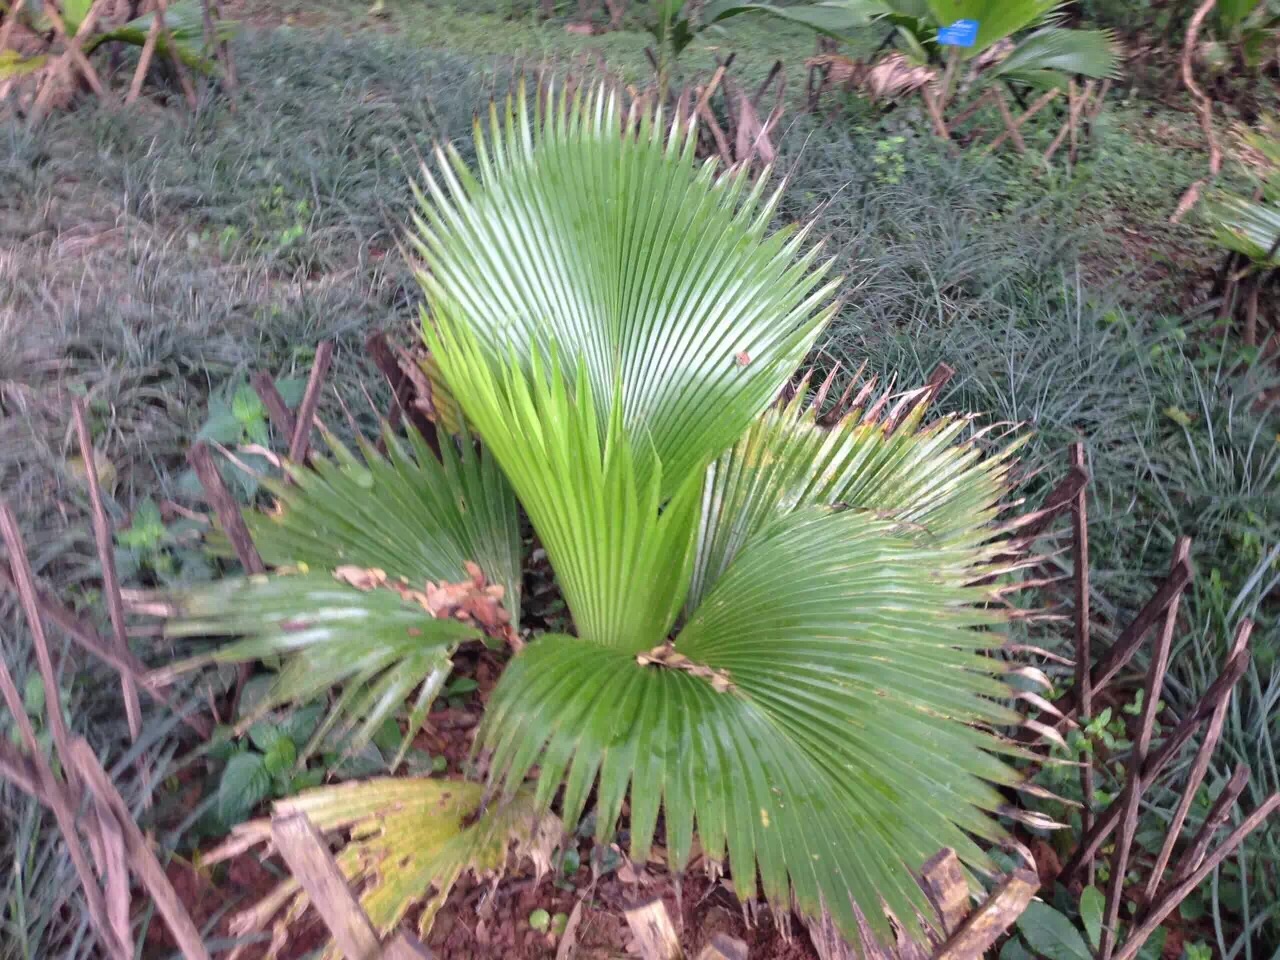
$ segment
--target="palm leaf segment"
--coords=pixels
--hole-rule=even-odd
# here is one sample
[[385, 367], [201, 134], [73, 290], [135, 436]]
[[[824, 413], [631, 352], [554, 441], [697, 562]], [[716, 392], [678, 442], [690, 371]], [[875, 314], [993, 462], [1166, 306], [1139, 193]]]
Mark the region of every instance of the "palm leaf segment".
[[992, 527], [1006, 462], [959, 443], [960, 421], [922, 428], [917, 414], [896, 428], [855, 415], [828, 429], [800, 404], [764, 412], [829, 314], [829, 292], [794, 240], [765, 235], [771, 206], [741, 172], [722, 176], [693, 165], [689, 136], [643, 116], [624, 117], [603, 91], [585, 100], [548, 103], [535, 122], [522, 104], [492, 117], [490, 141], [479, 144], [479, 179], [453, 154], [442, 155], [440, 177], [424, 181], [417, 237], [430, 313], [423, 328], [450, 393], [512, 483], [560, 578], [579, 636], [543, 636], [512, 661], [494, 692], [476, 743], [493, 751], [491, 778], [510, 797], [537, 766], [536, 805], [547, 810], [562, 786], [565, 819], [576, 820], [595, 786], [599, 835], [610, 835], [629, 795], [633, 856], [646, 855], [662, 812], [671, 864], [680, 870], [690, 858], [694, 828], [712, 858], [730, 857], [741, 896], [765, 895], [815, 913], [825, 905], [853, 938], [858, 908], [886, 936], [885, 905], [909, 927], [928, 911], [910, 872], [945, 844], [977, 866], [987, 863], [974, 838], [999, 835], [986, 813], [1001, 802], [991, 784], [1012, 782], [989, 727], [1013, 721], [997, 664], [981, 653], [1000, 640], [974, 580], [990, 572]]
[[520, 545], [518, 513], [511, 489], [491, 459], [480, 455], [468, 441], [444, 443], [438, 457], [415, 431], [404, 441], [385, 431], [385, 456], [361, 438], [362, 460], [331, 436], [326, 437], [334, 459], [312, 456], [313, 471], [290, 467], [291, 483], [265, 482], [278, 501], [274, 514], [247, 513], [247, 521], [263, 560], [278, 569], [274, 575], [232, 579], [170, 596], [179, 617], [168, 626], [169, 636], [242, 636], [211, 654], [173, 665], [173, 673], [211, 661], [232, 662], [281, 657], [283, 666], [253, 716], [285, 704], [323, 699], [336, 684], [343, 692], [303, 753], [308, 753], [326, 738], [348, 738], [349, 749], [359, 750], [411, 695], [415, 704], [400, 755], [413, 739], [451, 669], [450, 655], [461, 641], [480, 638], [484, 617], [463, 616], [431, 592], [435, 586], [461, 584], [465, 593], [518, 622]]

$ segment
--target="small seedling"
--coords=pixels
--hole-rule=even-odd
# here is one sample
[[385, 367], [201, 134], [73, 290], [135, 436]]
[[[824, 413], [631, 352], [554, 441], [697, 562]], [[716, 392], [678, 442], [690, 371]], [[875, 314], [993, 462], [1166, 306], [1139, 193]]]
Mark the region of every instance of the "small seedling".
[[551, 915], [544, 909], [539, 908], [530, 913], [528, 920], [530, 927], [536, 931], [545, 933], [549, 930], [551, 923]]

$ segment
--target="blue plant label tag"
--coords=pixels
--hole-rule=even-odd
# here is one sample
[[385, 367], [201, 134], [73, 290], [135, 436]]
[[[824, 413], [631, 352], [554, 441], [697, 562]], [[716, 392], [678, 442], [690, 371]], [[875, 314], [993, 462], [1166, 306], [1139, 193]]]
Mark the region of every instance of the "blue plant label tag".
[[948, 26], [939, 29], [937, 36], [938, 45], [964, 47], [971, 47], [975, 45], [979, 29], [979, 21], [971, 19], [960, 19]]

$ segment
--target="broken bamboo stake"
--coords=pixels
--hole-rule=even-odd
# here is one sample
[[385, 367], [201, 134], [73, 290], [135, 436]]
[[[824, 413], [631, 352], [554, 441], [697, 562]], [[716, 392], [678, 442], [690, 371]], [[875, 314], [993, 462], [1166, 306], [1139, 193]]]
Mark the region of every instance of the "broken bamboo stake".
[[301, 812], [271, 819], [272, 842], [328, 928], [339, 951], [350, 960], [429, 960], [431, 953], [415, 940], [402, 932], [383, 946], [368, 916], [356, 898], [324, 839], [305, 814]]
[[122, 798], [110, 781], [89, 744], [78, 737], [72, 747], [72, 756], [87, 791], [94, 796], [103, 811], [112, 818], [121, 833], [130, 867], [147, 891], [186, 960], [208, 960], [209, 956], [199, 932], [150, 846], [130, 814]]
[[1280, 792], [1272, 795], [1233, 830], [1217, 849], [1204, 860], [1200, 866], [1164, 894], [1145, 919], [1132, 933], [1120, 951], [1114, 955], [1115, 960], [1133, 960], [1144, 943], [1173, 911], [1178, 907], [1197, 886], [1259, 826], [1267, 820], [1280, 806]]
[[[41, 748], [7, 663], [0, 657], [0, 692], [19, 731], [30, 762], [37, 775], [37, 781], [51, 801], [50, 805], [83, 889], [89, 921], [109, 957], [125, 960], [133, 954], [117, 937], [111, 924], [102, 891], [98, 886], [79, 839], [74, 811]], [[15, 516], [7, 503], [0, 498], [0, 533], [4, 538], [45, 687], [49, 724], [64, 775], [68, 780], [74, 775], [67, 732], [62, 716], [59, 690], [47, 647], [33, 576]]]
[[986, 902], [971, 913], [961, 926], [957, 929], [934, 955], [933, 960], [979, 960], [996, 941], [1022, 914], [1039, 888], [1039, 877], [1031, 870], [1021, 869], [1013, 872], [996, 888]]
[[206, 500], [213, 509], [241, 564], [249, 575], [265, 573], [266, 568], [253, 542], [238, 504], [228, 490], [214, 462], [208, 447], [204, 442], [199, 442], [192, 447], [188, 454], [188, 460], [194, 469], [203, 488]]
[[[1164, 740], [1160, 748], [1148, 758], [1142, 769], [1139, 790], [1145, 790], [1190, 740], [1221, 698], [1228, 697], [1247, 668], [1250, 657], [1246, 649], [1230, 661], [1224, 671], [1211, 685], [1194, 707]], [[1118, 823], [1123, 808], [1118, 799], [1112, 802], [1097, 818], [1091, 831], [1083, 836], [1071, 858], [1063, 867], [1058, 881], [1068, 886], [1085, 863], [1095, 857]]]
[[[1095, 693], [1106, 687], [1109, 683], [1129, 662], [1140, 647], [1147, 632], [1174, 599], [1179, 596], [1191, 581], [1191, 567], [1189, 561], [1175, 563], [1158, 589], [1090, 672], [1090, 688]], [[1071, 717], [1078, 710], [1078, 690], [1067, 690], [1053, 704], [1064, 716]]]
[[[1075, 675], [1080, 717], [1092, 717], [1091, 663], [1088, 518], [1087, 513], [1087, 487], [1082, 487], [1076, 497], [1073, 514], [1073, 551], [1075, 620], [1074, 624], [1076, 653]], [[1082, 751], [1080, 756], [1081, 766], [1080, 773], [1082, 793], [1081, 832], [1086, 834], [1092, 825], [1094, 794], [1093, 772], [1090, 752]], [[1073, 467], [1085, 471], [1085, 459], [1083, 443], [1077, 442], [1071, 446], [1070, 458]], [[1086, 883], [1092, 886], [1095, 876], [1094, 862], [1088, 863]]]
[[[1117, 802], [1123, 805], [1106, 895], [1099, 949], [1100, 960], [1110, 960], [1114, 947], [1132, 842], [1138, 826], [1142, 788], [1142, 768], [1150, 752], [1153, 733], [1173, 639], [1181, 594], [1169, 603], [1146, 677], [1138, 734], [1131, 748], [1125, 788]], [[1180, 537], [1175, 547], [1174, 564], [1188, 562], [1191, 541], [1189, 537]]]
[[[130, 652], [123, 603], [115, 563], [111, 528], [104, 506], [96, 463], [96, 457], [87, 419], [85, 401], [78, 397], [73, 403], [72, 410], [75, 430], [86, 474], [92, 514], [92, 523], [100, 564], [105, 597], [117, 652], [123, 656]], [[141, 708], [136, 684], [130, 673], [122, 672], [121, 679], [127, 722], [131, 738], [136, 741], [141, 733]]]
[[682, 954], [679, 938], [663, 901], [660, 897], [654, 897], [625, 909], [624, 914], [643, 960], [681, 960]]
[[293, 464], [302, 465], [307, 457], [311, 432], [314, 425], [315, 416], [324, 382], [333, 356], [334, 346], [332, 341], [323, 341], [317, 347], [315, 356], [303, 397], [298, 409], [295, 428], [288, 450], [288, 458]]
[[278, 390], [272, 377], [265, 372], [261, 371], [250, 377], [250, 384], [261, 400], [272, 424], [282, 439], [291, 441], [296, 425], [293, 415]]
[[[1187, 776], [1183, 794], [1168, 826], [1166, 836], [1156, 860], [1151, 869], [1143, 899], [1148, 903], [1153, 901], [1161, 884], [1162, 878], [1198, 790], [1206, 774], [1222, 730], [1230, 700], [1229, 696], [1221, 699], [1214, 707], [1205, 736], [1199, 748], [1191, 769]], [[1247, 647], [1253, 625], [1251, 621], [1245, 620], [1239, 624], [1227, 660], [1238, 657]]]

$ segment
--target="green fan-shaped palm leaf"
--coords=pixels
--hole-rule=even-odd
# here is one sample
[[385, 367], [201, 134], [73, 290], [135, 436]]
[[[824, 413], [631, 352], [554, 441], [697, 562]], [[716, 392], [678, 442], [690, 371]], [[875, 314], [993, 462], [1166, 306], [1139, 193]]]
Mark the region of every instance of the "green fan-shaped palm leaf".
[[[745, 169], [719, 176], [714, 165], [694, 163], [695, 130], [669, 131], [660, 117], [624, 112], [615, 97], [601, 89], [585, 99], [560, 97], [543, 104], [536, 122], [522, 100], [492, 111], [489, 135], [477, 128], [478, 179], [452, 150], [441, 151], [438, 175], [425, 172], [413, 243], [423, 259], [420, 277], [435, 323], [471, 329], [492, 359], [517, 356], [525, 368], [555, 342], [588, 376], [600, 424], [606, 424], [620, 391], [623, 421], [633, 448], [649, 447], [663, 466], [664, 498], [731, 443], [776, 393], [808, 350], [830, 311], [831, 285], [813, 267], [818, 248], [801, 253], [804, 231], [767, 232], [778, 195], [766, 196], [764, 177], [754, 183]], [[449, 385], [468, 417], [467, 398], [451, 381]]]
[[503, 601], [515, 619], [519, 616], [520, 545], [518, 509], [511, 488], [492, 457], [481, 455], [467, 438], [443, 440], [438, 457], [415, 430], [402, 439], [384, 429], [385, 456], [361, 436], [357, 438], [363, 461], [330, 434], [324, 436], [334, 459], [312, 455], [312, 470], [290, 468], [291, 484], [267, 481], [266, 486], [276, 498], [278, 508], [267, 515], [253, 510], [245, 514], [253, 539], [264, 560], [271, 566], [307, 566], [328, 570], [344, 565], [381, 569], [420, 586], [425, 582], [458, 582], [468, 578], [467, 562], [476, 563], [490, 581], [504, 586]]
[[322, 572], [254, 577], [224, 581], [169, 597], [178, 618], [166, 630], [170, 637], [243, 637], [208, 654], [172, 666], [167, 673], [187, 670], [209, 662], [236, 663], [281, 656], [283, 666], [249, 720], [287, 703], [303, 703], [324, 697], [333, 686], [342, 685], [342, 694], [302, 755], [310, 754], [327, 735], [355, 730], [350, 749], [359, 750], [416, 689], [421, 690], [416, 720], [405, 737], [406, 744], [417, 732], [434, 696], [447, 678], [451, 665], [449, 657], [457, 643], [481, 637], [477, 629], [452, 619], [438, 619], [390, 589], [361, 590]]
[[824, 903], [850, 937], [856, 933], [855, 903], [880, 934], [888, 934], [881, 901], [910, 926], [927, 911], [910, 873], [942, 846], [954, 847], [970, 864], [988, 864], [972, 836], [995, 838], [1000, 831], [982, 811], [999, 807], [1002, 798], [989, 782], [1014, 783], [1015, 774], [990, 754], [1000, 743], [980, 725], [1012, 722], [1015, 716], [995, 702], [1008, 693], [993, 662], [978, 652], [1001, 638], [978, 629], [999, 620], [976, 606], [980, 593], [936, 576], [959, 558], [913, 543], [899, 525], [861, 512], [808, 508], [796, 511], [753, 534], [674, 641], [673, 651], [647, 664], [621, 650], [566, 637], [542, 637], [511, 663], [492, 696], [478, 741], [493, 750], [493, 774], [513, 792], [537, 764], [539, 800], [548, 802], [565, 782], [564, 817], [570, 822], [580, 815], [591, 786], [598, 782], [597, 831], [608, 837], [629, 792], [633, 857], [645, 858], [662, 806], [670, 861], [677, 870], [688, 860], [695, 823], [703, 850], [716, 859], [728, 854], [740, 896], [754, 897], [757, 866], [766, 896], [816, 914]]
[[[344, 561], [387, 571], [372, 583], [311, 573], [252, 582], [193, 606], [190, 631], [249, 633], [239, 652], [284, 648], [312, 630], [261, 593], [291, 581], [335, 594], [314, 606], [344, 626], [363, 619], [392, 645], [419, 613], [396, 579], [440, 576], [438, 563], [475, 560], [490, 580], [504, 582], [454, 516], [488, 488], [477, 473], [500, 467], [545, 548], [568, 603], [576, 634], [537, 637], [513, 658], [492, 692], [475, 745], [491, 752], [490, 785], [501, 803], [527, 798], [535, 818], [557, 804], [574, 823], [595, 790], [598, 837], [609, 837], [628, 803], [633, 857], [647, 856], [661, 815], [672, 869], [688, 865], [695, 829], [709, 858], [730, 860], [737, 893], [832, 916], [851, 940], [859, 936], [858, 915], [887, 939], [886, 908], [911, 931], [930, 913], [912, 874], [944, 845], [975, 867], [990, 867], [980, 841], [1000, 838], [998, 785], [1016, 782], [995, 727], [1015, 722], [1000, 662], [985, 652], [1001, 643], [1002, 614], [980, 582], [991, 575], [1008, 457], [983, 458], [961, 419], [927, 425], [902, 402], [881, 422], [868, 410], [826, 427], [802, 402], [772, 407], [831, 310], [830, 290], [799, 232], [768, 233], [773, 206], [761, 181], [694, 162], [691, 133], [634, 112], [624, 118], [608, 93], [494, 110], [474, 174], [450, 151], [422, 185], [414, 238], [429, 308], [423, 326], [439, 380], [483, 445], [484, 457], [459, 456], [463, 478], [392, 449], [386, 467], [344, 453], [282, 492], [283, 518], [254, 521], [272, 562], [313, 567], [340, 544]], [[406, 896], [399, 862], [380, 859], [378, 882]], [[427, 484], [444, 518], [410, 505], [416, 483]], [[480, 522], [487, 544], [508, 544], [505, 522]], [[459, 627], [439, 621], [417, 627], [446, 655], [450, 642], [425, 632]], [[473, 485], [454, 503], [442, 491], [461, 482]]]
[[[986, 458], [975, 442], [959, 443], [970, 423], [966, 418], [948, 417], [925, 424], [923, 404], [906, 417], [877, 415], [884, 401], [851, 411], [832, 426], [819, 425], [816, 412], [800, 396], [785, 409], [770, 412], [755, 422], [734, 448], [712, 464], [707, 475], [689, 606], [695, 608], [747, 538], [785, 512], [816, 503], [869, 511], [902, 524], [903, 531], [924, 545], [978, 547], [989, 538], [1014, 446]], [[970, 578], [975, 557], [966, 555], [958, 576]]]
[[1031, 34], [1019, 42], [1010, 55], [991, 69], [991, 75], [1018, 79], [1038, 75], [1045, 71], [1104, 79], [1118, 76], [1120, 59], [1118, 46], [1113, 34], [1107, 30], [1083, 30], [1048, 27]]
[[439, 336], [428, 328], [440, 368], [470, 421], [485, 439], [487, 450], [506, 471], [546, 550], [582, 637], [635, 652], [653, 646], [665, 636], [684, 598], [700, 475], [691, 472], [669, 503], [662, 500], [663, 470], [650, 449], [635, 449], [623, 426], [619, 393], [605, 423], [598, 421], [590, 378], [580, 362], [572, 389], [557, 351], [552, 351], [548, 367], [535, 352], [527, 374], [515, 357], [505, 363], [491, 358], [467, 327], [442, 324]]
[[961, 19], [976, 20], [979, 26], [976, 40], [973, 46], [962, 49], [965, 57], [972, 57], [999, 41], [1040, 23], [1057, 8], [1063, 5], [1062, 0], [928, 0], [929, 10], [938, 25], [945, 26]]
[[[325, 436], [335, 460], [313, 455], [313, 471], [290, 466], [293, 485], [268, 481], [278, 500], [275, 513], [246, 515], [262, 558], [283, 573], [229, 580], [168, 595], [177, 617], [166, 628], [170, 636], [244, 638], [169, 669], [182, 671], [207, 662], [238, 662], [281, 656], [282, 669], [255, 712], [324, 697], [336, 685], [342, 692], [310, 745], [335, 732], [354, 731], [350, 748], [359, 750], [416, 690], [413, 712], [400, 753], [411, 742], [450, 671], [452, 651], [459, 642], [483, 636], [477, 628], [447, 617], [437, 618], [423, 604], [421, 594], [428, 584], [467, 583], [474, 563], [512, 619], [519, 620], [519, 516], [512, 492], [498, 468], [465, 440], [445, 439], [438, 458], [415, 431], [404, 442], [385, 430], [385, 457], [361, 437], [363, 461], [331, 436]], [[372, 571], [362, 585], [361, 571]]]
[[1225, 194], [1213, 199], [1205, 208], [1217, 241], [1228, 249], [1242, 254], [1257, 263], [1272, 267], [1280, 266], [1280, 204], [1254, 201], [1240, 196]]

